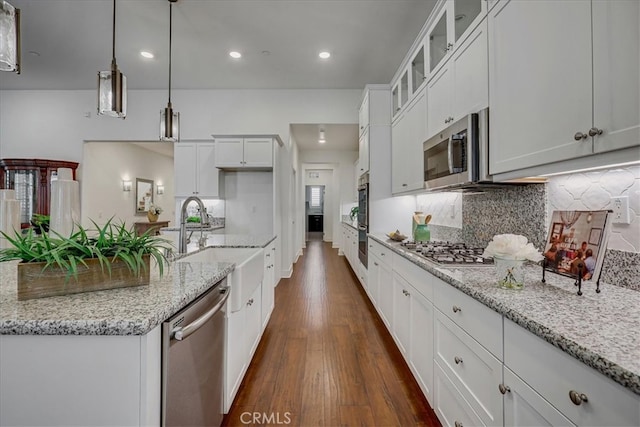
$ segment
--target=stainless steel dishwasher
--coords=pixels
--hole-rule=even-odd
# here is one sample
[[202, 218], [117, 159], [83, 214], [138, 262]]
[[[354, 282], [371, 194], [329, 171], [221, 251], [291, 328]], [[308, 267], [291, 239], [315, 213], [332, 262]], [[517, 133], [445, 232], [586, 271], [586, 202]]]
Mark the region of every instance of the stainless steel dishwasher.
[[229, 296], [229, 292], [225, 278], [162, 325], [162, 426], [220, 426], [223, 416], [223, 398], [225, 323], [224, 306]]

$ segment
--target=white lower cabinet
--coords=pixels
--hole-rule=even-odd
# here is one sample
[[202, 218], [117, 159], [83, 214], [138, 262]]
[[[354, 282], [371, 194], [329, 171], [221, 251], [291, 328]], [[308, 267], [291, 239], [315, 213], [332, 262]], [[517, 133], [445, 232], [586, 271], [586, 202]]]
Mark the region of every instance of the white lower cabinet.
[[275, 297], [274, 293], [275, 279], [275, 272], [276, 242], [275, 240], [264, 249], [264, 266], [262, 288], [261, 309], [262, 329], [266, 328], [269, 319], [274, 307]]
[[393, 336], [402, 354], [408, 359], [410, 340], [411, 313], [410, 313], [412, 293], [417, 293], [413, 289], [404, 279], [395, 272], [393, 274], [393, 319], [392, 323], [393, 327]]
[[442, 368], [436, 362], [434, 365], [434, 395], [433, 408], [443, 426], [448, 427], [458, 427], [481, 426], [483, 425], [482, 421], [473, 410], [466, 400], [461, 396], [459, 391], [447, 376]]
[[482, 421], [482, 425], [503, 426], [503, 421], [502, 395], [499, 393], [498, 386], [502, 381], [502, 362], [495, 357], [481, 345], [440, 311], [436, 309], [435, 314], [434, 336], [435, 360], [455, 385], [458, 390]]
[[391, 333], [393, 330], [393, 321], [394, 299], [395, 295], [394, 290], [393, 277], [391, 269], [385, 264], [381, 262], [378, 272], [378, 278], [379, 312], [385, 325]]
[[434, 311], [433, 304], [418, 292], [412, 292], [410, 298], [410, 309], [409, 324], [410, 328], [409, 343], [409, 352], [408, 363], [419, 385], [429, 402], [433, 402], [433, 321]]
[[582, 426], [640, 426], [640, 397], [618, 384], [509, 320], [505, 320], [505, 357], [504, 362], [506, 367], [510, 369], [574, 424]]
[[450, 285], [383, 245], [370, 239], [369, 278], [368, 294], [443, 426], [640, 426], [640, 397], [571, 356]]
[[228, 413], [240, 385], [259, 342], [262, 330], [261, 309], [261, 300], [262, 286], [258, 286], [239, 311], [234, 312], [226, 311], [226, 317], [227, 325], [224, 392], [224, 412]]
[[533, 426], [576, 426], [516, 375], [508, 368], [504, 366], [504, 382], [499, 390], [504, 393], [504, 425], [516, 427]]

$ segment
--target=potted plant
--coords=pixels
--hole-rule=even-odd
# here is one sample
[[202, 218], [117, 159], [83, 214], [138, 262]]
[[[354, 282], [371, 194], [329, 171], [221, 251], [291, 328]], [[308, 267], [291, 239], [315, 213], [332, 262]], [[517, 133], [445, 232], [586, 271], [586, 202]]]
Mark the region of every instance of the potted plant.
[[168, 241], [146, 232], [139, 237], [133, 229], [127, 229], [124, 223], [115, 226], [110, 219], [102, 228], [92, 221], [96, 228], [94, 233], [77, 224], [77, 231], [68, 238], [53, 232], [36, 235], [31, 228], [23, 235], [16, 233], [14, 237], [1, 233], [14, 246], [0, 250], [0, 262], [20, 259], [17, 269], [18, 300], [37, 298], [83, 292], [149, 284], [150, 259], [154, 257], [162, 277], [165, 259], [164, 250], [169, 248]]
[[50, 216], [41, 214], [33, 214], [30, 222], [34, 229], [36, 234], [40, 234], [44, 231], [45, 233], [49, 231], [50, 220]]
[[158, 216], [163, 212], [163, 208], [157, 205], [153, 204], [151, 204], [147, 213], [148, 220], [151, 222], [155, 222], [158, 220]]

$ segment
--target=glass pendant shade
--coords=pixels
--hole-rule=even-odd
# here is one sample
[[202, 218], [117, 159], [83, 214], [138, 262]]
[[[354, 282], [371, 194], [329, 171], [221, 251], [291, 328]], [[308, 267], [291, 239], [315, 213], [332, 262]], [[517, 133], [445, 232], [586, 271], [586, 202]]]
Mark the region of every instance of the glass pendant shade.
[[108, 71], [102, 71], [98, 72], [98, 114], [119, 118], [126, 118], [127, 94], [127, 88], [126, 77], [114, 65], [113, 69]]
[[115, 54], [116, 20], [116, 0], [113, 0], [112, 43], [112, 58], [110, 71], [98, 71], [98, 115], [104, 115], [119, 118], [126, 118], [127, 96], [127, 88], [126, 77], [120, 71], [117, 66]]
[[0, 0], [0, 71], [7, 71], [20, 73], [20, 9], [17, 9], [6, 1]]
[[178, 112], [174, 112], [172, 108], [171, 103], [168, 103], [167, 107], [160, 112], [160, 141], [175, 142], [179, 141], [180, 137], [179, 123], [180, 119]]

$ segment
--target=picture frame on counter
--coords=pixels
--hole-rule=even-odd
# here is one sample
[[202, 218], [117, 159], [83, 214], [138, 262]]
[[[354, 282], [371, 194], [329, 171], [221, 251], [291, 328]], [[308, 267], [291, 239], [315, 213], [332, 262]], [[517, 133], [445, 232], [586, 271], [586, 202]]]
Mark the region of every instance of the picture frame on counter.
[[577, 284], [585, 280], [592, 280], [599, 282], [600, 275], [606, 249], [611, 221], [611, 211], [607, 210], [599, 211], [553, 211], [549, 231], [544, 250], [543, 270], [575, 278]]

